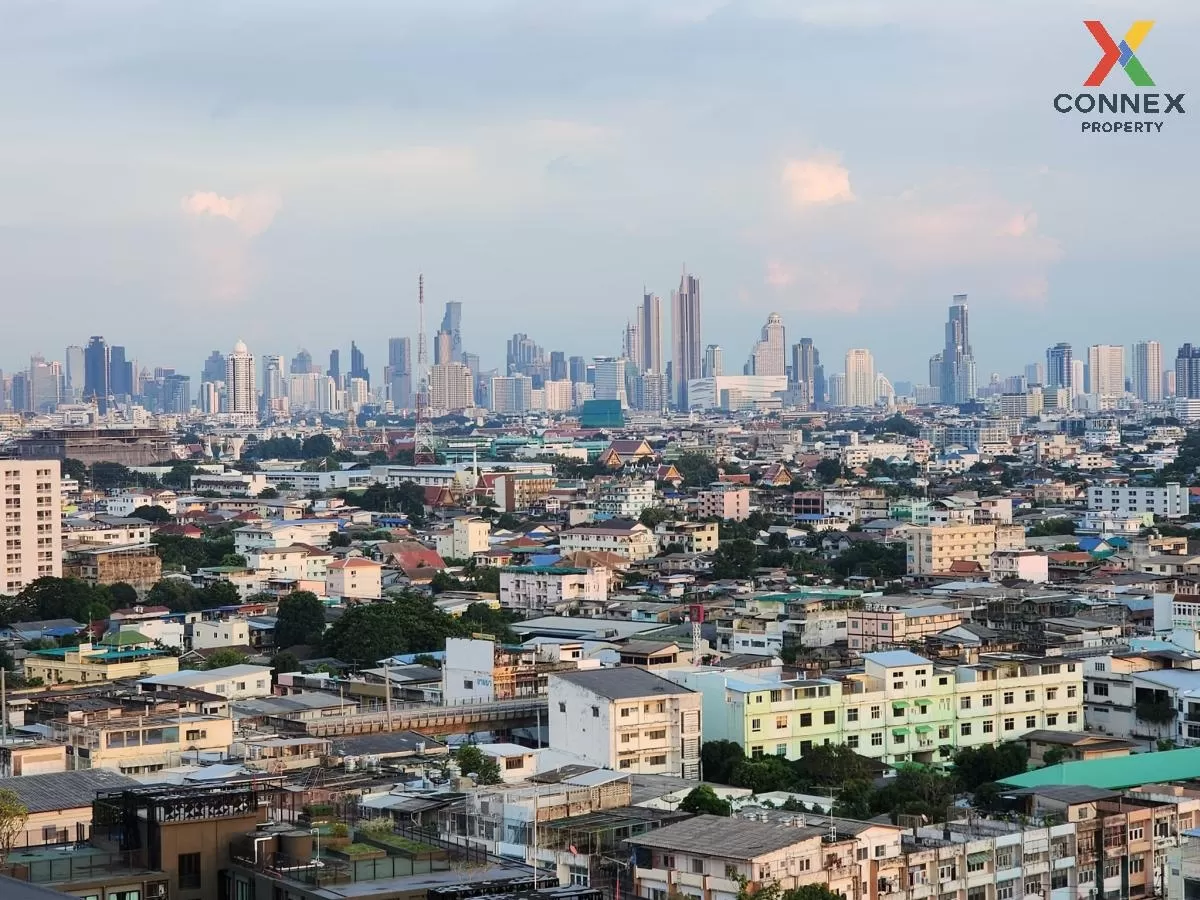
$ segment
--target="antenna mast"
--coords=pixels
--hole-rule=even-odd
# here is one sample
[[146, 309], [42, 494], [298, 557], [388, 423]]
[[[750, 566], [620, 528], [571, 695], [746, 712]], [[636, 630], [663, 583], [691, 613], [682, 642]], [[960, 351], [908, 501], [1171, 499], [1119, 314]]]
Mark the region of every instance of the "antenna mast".
[[424, 299], [423, 274], [420, 273], [418, 283], [419, 328], [416, 359], [417, 379], [416, 418], [414, 432], [414, 466], [431, 465], [436, 464], [436, 453], [434, 445], [434, 435], [429, 413], [429, 403], [430, 399], [429, 382], [430, 377], [427, 356], [424, 311]]

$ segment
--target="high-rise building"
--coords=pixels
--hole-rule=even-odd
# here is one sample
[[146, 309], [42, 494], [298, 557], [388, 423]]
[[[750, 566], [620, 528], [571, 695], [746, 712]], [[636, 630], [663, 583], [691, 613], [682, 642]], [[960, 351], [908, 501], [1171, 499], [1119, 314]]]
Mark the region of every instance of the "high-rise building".
[[706, 378], [717, 377], [724, 375], [723, 356], [723, 350], [718, 344], [709, 344], [705, 350], [702, 368], [702, 377]]
[[108, 409], [108, 399], [111, 393], [109, 385], [109, 347], [102, 336], [92, 336], [84, 352], [84, 368], [85, 380], [83, 396], [85, 400], [95, 399], [100, 416], [106, 414]]
[[190, 386], [190, 377], [182, 374], [170, 374], [163, 377], [162, 409], [167, 414], [187, 414], [190, 410], [191, 405]]
[[688, 409], [687, 387], [688, 381], [702, 376], [701, 355], [701, 301], [700, 284], [698, 279], [684, 271], [678, 290], [672, 292], [672, 390], [676, 408]]
[[264, 400], [268, 401], [282, 397], [286, 395], [286, 376], [284, 370], [284, 360], [282, 355], [273, 355], [269, 354], [262, 357], [262, 378], [261, 389]]
[[664, 366], [662, 346], [661, 300], [656, 294], [644, 292], [643, 301], [639, 310], [639, 333], [641, 341], [640, 363], [643, 370], [660, 374], [664, 372]]
[[846, 352], [845, 365], [845, 407], [867, 407], [876, 405], [877, 395], [876, 391], [877, 385], [875, 368], [872, 354], [867, 349], [851, 349]]
[[820, 362], [820, 355], [811, 338], [805, 337], [792, 347], [792, 380], [798, 387], [802, 387], [805, 392], [809, 405], [819, 406], [826, 401], [824, 370]]
[[953, 298], [945, 328], [945, 341], [941, 356], [941, 375], [939, 383], [942, 403], [955, 404], [968, 402], [976, 397], [976, 374], [973, 353], [969, 340], [969, 326], [967, 300], [967, 294], [956, 294]]
[[936, 395], [939, 402], [941, 398], [941, 384], [943, 376], [944, 364], [944, 354], [940, 351], [931, 356], [928, 363], [929, 375], [929, 384], [931, 388], [937, 388]]
[[635, 371], [640, 372], [643, 367], [641, 358], [642, 350], [642, 344], [640, 330], [640, 318], [636, 318], [626, 323], [622, 336], [622, 355], [633, 364]]
[[244, 342], [239, 340], [235, 345], [233, 352], [226, 357], [225, 387], [226, 391], [227, 412], [251, 424], [255, 420], [257, 411], [256, 394], [255, 361]]
[[507, 342], [506, 367], [507, 374], [523, 373], [532, 375], [542, 363], [544, 352], [542, 348], [525, 333], [515, 333], [511, 339]]
[[361, 378], [369, 388], [370, 382], [370, 378], [369, 371], [366, 366], [364, 354], [357, 348], [356, 343], [352, 341], [350, 351], [350, 367], [348, 375], [352, 378]]
[[1162, 382], [1163, 365], [1161, 344], [1157, 341], [1141, 341], [1133, 345], [1132, 360], [1133, 365], [1132, 390], [1136, 397], [1144, 402], [1158, 402], [1163, 399]]
[[77, 345], [71, 345], [65, 349], [64, 394], [67, 399], [74, 400], [80, 399], [83, 393], [85, 378], [84, 349]]
[[786, 346], [785, 327], [779, 314], [772, 312], [761, 331], [761, 340], [757, 342], [751, 355], [749, 375], [786, 375]]
[[1046, 373], [1046, 386], [1053, 389], [1066, 389], [1072, 397], [1078, 386], [1073, 384], [1072, 346], [1065, 342], [1060, 342], [1047, 350]]
[[623, 407], [628, 408], [628, 396], [626, 388], [627, 360], [623, 358], [603, 357], [594, 358], [595, 400], [620, 400]]
[[434, 349], [434, 364], [441, 364], [462, 360], [457, 360], [453, 359], [453, 336], [450, 331], [440, 330], [435, 333], [433, 345]]
[[435, 410], [461, 410], [474, 407], [474, 378], [469, 368], [463, 363], [447, 363], [430, 366], [429, 383], [430, 407]]
[[660, 413], [667, 409], [669, 402], [667, 378], [665, 374], [646, 371], [637, 376], [634, 385], [634, 393], [630, 400], [630, 405], [638, 410], [647, 412]]
[[129, 397], [133, 395], [133, 363], [127, 360], [125, 347], [118, 345], [114, 345], [109, 348], [109, 395], [117, 397]]
[[330, 351], [329, 358], [329, 366], [326, 374], [336, 381], [340, 379], [340, 350], [335, 348]]
[[587, 382], [587, 371], [588, 369], [585, 357], [580, 356], [570, 356], [568, 363], [568, 376], [570, 381], [574, 384], [581, 384]]
[[532, 379], [525, 375], [519, 375], [492, 377], [490, 386], [491, 408], [494, 412], [502, 414], [524, 414], [532, 408]]
[[[314, 372], [312, 357], [310, 353], [305, 349], [300, 349], [292, 359], [290, 365], [289, 374], [298, 375], [306, 375]], [[210, 375], [206, 367], [205, 380], [221, 380], [224, 376], [224, 365], [221, 365], [221, 376], [214, 379], [207, 377]], [[212, 358], [219, 357], [218, 351], [214, 351]]]
[[554, 381], [565, 381], [569, 383], [568, 368], [566, 357], [563, 351], [552, 351], [550, 354], [550, 369], [549, 380]]
[[1169, 369], [1163, 372], [1162, 381], [1162, 393], [1164, 398], [1172, 398], [1176, 396], [1176, 374], [1173, 369]]
[[[441, 361], [446, 362], [463, 362], [463, 346], [461, 330], [462, 303], [458, 301], [450, 301], [445, 304], [444, 314], [439, 332], [439, 336], [444, 333], [448, 336], [448, 357]], [[435, 341], [435, 351], [438, 346]]]
[[1190, 343], [1185, 343], [1178, 350], [1175, 362], [1175, 388], [1174, 395], [1179, 398], [1193, 399], [1200, 398], [1200, 346], [1195, 346]]
[[1046, 385], [1046, 372], [1045, 367], [1041, 362], [1025, 365], [1025, 378], [1028, 385]]
[[1088, 350], [1088, 378], [1087, 393], [1102, 398], [1109, 398], [1114, 400], [1124, 394], [1125, 386], [1124, 347], [1116, 345], [1091, 345]]
[[847, 401], [847, 379], [845, 373], [834, 373], [828, 380], [828, 405], [835, 408], [850, 405]]
[[388, 381], [393, 407], [398, 410], [407, 409], [412, 405], [411, 343], [409, 337], [394, 337], [389, 339], [388, 352]]
[[42, 356], [33, 356], [31, 360], [29, 372], [29, 401], [28, 408], [35, 412], [53, 412], [62, 400], [63, 391], [62, 365], [56, 361], [47, 362]]
[[4, 568], [0, 572], [0, 594], [15, 595], [39, 578], [62, 576], [61, 500], [62, 494], [60, 461], [53, 459], [21, 460], [0, 459], [0, 505], [5, 511], [6, 558]]

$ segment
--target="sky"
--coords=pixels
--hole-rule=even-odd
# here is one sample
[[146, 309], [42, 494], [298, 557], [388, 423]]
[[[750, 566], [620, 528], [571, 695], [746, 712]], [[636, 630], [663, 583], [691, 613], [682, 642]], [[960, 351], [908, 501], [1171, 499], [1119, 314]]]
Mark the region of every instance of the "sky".
[[[243, 339], [255, 355], [309, 350], [318, 361], [355, 339], [381, 378], [388, 336], [416, 336], [416, 275], [424, 272], [428, 331], [436, 329], [445, 300], [463, 301], [463, 344], [488, 366], [503, 365], [505, 338], [523, 331], [545, 347], [587, 356], [619, 353], [622, 329], [645, 288], [664, 297], [664, 346], [669, 359], [669, 296], [685, 266], [702, 280], [703, 342], [722, 345], [728, 368], [742, 365], [770, 311], [782, 314], [789, 342], [813, 336], [831, 374], [849, 347], [867, 347], [892, 380], [925, 381], [953, 293], [968, 293], [978, 375], [1017, 373], [1050, 345], [1162, 340], [1168, 360], [1179, 342], [1197, 339], [1200, 70], [1195, 64], [1200, 5], [1182, 0], [1155, 2], [989, 0], [187, 0], [0, 0], [0, 369], [10, 371], [100, 333], [145, 367], [164, 365], [197, 375], [205, 355]], [[1156, 22], [1137, 54], [1161, 91], [1185, 92], [1186, 115], [1164, 116], [1161, 134], [1082, 134], [1079, 115], [1054, 112], [1054, 95], [1078, 92], [1101, 53], [1082, 20], [1100, 18], [1114, 35], [1150, 15]], [[1134, 90], [1118, 66], [1101, 91]]]

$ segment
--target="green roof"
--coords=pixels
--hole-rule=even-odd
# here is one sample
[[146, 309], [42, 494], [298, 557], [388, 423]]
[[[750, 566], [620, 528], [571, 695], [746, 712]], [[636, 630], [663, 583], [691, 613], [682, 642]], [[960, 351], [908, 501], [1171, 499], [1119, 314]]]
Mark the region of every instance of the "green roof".
[[136, 631], [121, 631], [108, 634], [102, 639], [100, 643], [105, 646], [123, 646], [152, 643], [151, 639]]
[[1148, 783], [1179, 781], [1200, 778], [1200, 747], [1085, 761], [1074, 761], [1046, 767], [1004, 779], [1000, 783], [1015, 788], [1023, 788], [1062, 785], [1084, 785], [1102, 789], [1118, 790]]

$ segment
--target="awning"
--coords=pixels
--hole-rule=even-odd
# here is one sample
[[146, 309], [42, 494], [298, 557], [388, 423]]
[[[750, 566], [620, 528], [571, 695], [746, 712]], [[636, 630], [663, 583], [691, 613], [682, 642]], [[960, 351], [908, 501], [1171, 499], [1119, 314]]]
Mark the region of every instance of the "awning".
[[977, 852], [968, 854], [968, 863], [973, 864], [979, 864], [986, 863], [990, 857], [990, 853], [986, 852]]
[[923, 733], [932, 732], [934, 727], [922, 724], [916, 726], [915, 731], [920, 734]]
[[894, 728], [891, 733], [895, 736], [907, 735], [909, 732], [909, 728]]
[[932, 704], [932, 700], [925, 698], [913, 700], [914, 704], [918, 706], [928, 706]]
[[895, 708], [907, 708], [909, 705], [909, 701], [905, 700], [894, 700], [891, 705]]

